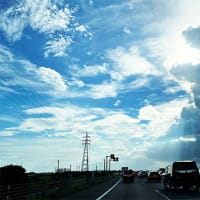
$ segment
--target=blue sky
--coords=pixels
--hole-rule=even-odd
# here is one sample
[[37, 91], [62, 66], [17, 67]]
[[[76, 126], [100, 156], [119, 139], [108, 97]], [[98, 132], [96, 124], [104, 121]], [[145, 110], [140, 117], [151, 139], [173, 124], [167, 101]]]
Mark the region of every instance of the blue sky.
[[164, 166], [169, 162], [174, 160], [193, 159], [200, 163], [199, 153], [200, 131], [200, 92], [199, 88], [200, 58], [200, 2], [196, 0], [127, 0], [123, 1], [117, 0], [103, 1], [85, 0], [19, 0], [13, 1], [1, 0], [0, 7], [0, 166], [11, 164], [22, 165], [28, 171], [54, 171], [57, 165], [57, 160], [60, 160], [60, 167], [67, 168], [71, 165], [73, 170], [78, 170], [81, 164], [83, 151], [82, 139], [86, 132], [91, 136], [91, 144], [89, 150], [90, 169], [103, 169], [103, 161], [107, 155], [114, 154], [119, 158], [119, 162], [112, 163], [112, 169], [118, 169], [125, 166], [135, 169], [156, 169]]

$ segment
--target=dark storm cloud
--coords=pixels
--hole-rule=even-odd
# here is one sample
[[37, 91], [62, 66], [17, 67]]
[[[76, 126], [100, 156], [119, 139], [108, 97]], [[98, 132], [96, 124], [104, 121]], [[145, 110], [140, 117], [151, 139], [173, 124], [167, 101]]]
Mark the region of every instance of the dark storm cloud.
[[200, 135], [200, 87], [200, 80], [199, 76], [200, 72], [200, 64], [196, 65], [188, 64], [184, 64], [186, 65], [181, 65], [177, 66], [171, 70], [171, 72], [178, 80], [185, 81], [189, 82], [193, 84], [193, 86], [191, 89], [192, 92], [191, 97], [191, 102], [193, 102], [190, 107], [187, 107], [183, 108], [181, 115], [181, 123], [183, 126], [183, 135]]
[[197, 142], [183, 142], [181, 146], [180, 157], [183, 160], [194, 160], [198, 162], [199, 164], [200, 162], [200, 150], [199, 146], [200, 144], [200, 140], [195, 141]]
[[[161, 160], [165, 162], [170, 162], [174, 160], [178, 160], [180, 159], [181, 143], [171, 142], [170, 140], [160, 141], [162, 140], [157, 140], [156, 142], [155, 140], [152, 147], [148, 149], [147, 156], [149, 158], [155, 160]], [[163, 167], [165, 166], [161, 166], [159, 167]]]
[[197, 107], [186, 107], [188, 108], [184, 108], [181, 115], [182, 118], [182, 122], [184, 126], [184, 133], [182, 134], [187, 135], [196, 135], [200, 136], [200, 109]]
[[193, 47], [200, 48], [200, 27], [192, 28], [191, 26], [190, 28], [183, 32], [183, 34], [187, 40]]
[[200, 147], [199, 149], [200, 143], [200, 94], [200, 80], [199, 76], [200, 72], [200, 64], [196, 65], [188, 64], [184, 64], [186, 65], [179, 65], [172, 69], [171, 72], [176, 78], [179, 81], [185, 81], [191, 83], [192, 83], [191, 93], [190, 98], [190, 100], [192, 104], [188, 107], [183, 108], [179, 125], [182, 126], [182, 136], [186, 137], [191, 136], [195, 138], [197, 142], [185, 142], [181, 143], [180, 154], [180, 159], [186, 160], [185, 159], [195, 160], [199, 162], [200, 162]]

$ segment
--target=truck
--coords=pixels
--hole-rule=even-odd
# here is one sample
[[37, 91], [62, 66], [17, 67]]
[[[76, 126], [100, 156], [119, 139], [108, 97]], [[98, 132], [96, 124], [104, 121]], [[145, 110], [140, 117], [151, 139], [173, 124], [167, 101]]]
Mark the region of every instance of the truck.
[[132, 170], [127, 167], [122, 167], [122, 179], [123, 183], [130, 182], [132, 182], [133, 184], [134, 180], [134, 175], [133, 170]]

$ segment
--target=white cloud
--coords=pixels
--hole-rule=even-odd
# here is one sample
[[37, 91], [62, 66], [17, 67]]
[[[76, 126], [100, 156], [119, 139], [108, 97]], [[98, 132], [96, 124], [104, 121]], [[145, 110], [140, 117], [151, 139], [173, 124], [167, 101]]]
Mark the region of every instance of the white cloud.
[[[192, 2], [185, 0], [180, 0], [175, 2], [173, 1], [165, 1], [165, 2], [160, 11], [161, 14], [163, 11], [163, 17], [153, 22], [146, 26], [144, 31], [148, 31], [159, 36], [157, 37], [149, 37], [146, 41], [146, 45], [150, 48], [151, 56], [155, 57], [162, 60], [162, 63], [167, 70], [172, 68], [174, 65], [181, 64], [189, 63], [196, 64], [199, 62], [200, 56], [200, 51], [197, 49], [191, 47], [186, 41], [183, 34], [185, 30], [186, 30], [190, 27], [195, 27], [199, 26], [199, 20], [200, 14], [199, 10], [200, 8], [200, 4], [198, 0], [195, 0]], [[166, 8], [170, 8], [166, 14], [164, 11]]]
[[198, 140], [194, 137], [180, 137], [179, 140], [185, 142], [196, 142]]
[[114, 106], [119, 106], [121, 102], [122, 101], [118, 100], [114, 103]]
[[[78, 134], [83, 131], [87, 131], [98, 134], [104, 133], [107, 137], [111, 137], [116, 136], [119, 138], [125, 134], [129, 138], [158, 138], [161, 136], [166, 135], [172, 125], [175, 124], [177, 119], [179, 119], [183, 108], [187, 103], [186, 100], [175, 100], [168, 103], [164, 103], [156, 106], [149, 105], [142, 108], [139, 111], [138, 117], [131, 117], [121, 111], [117, 112], [96, 108], [81, 108], [77, 106], [72, 105], [68, 105], [59, 107], [43, 107], [26, 110], [27, 115], [28, 114], [32, 116], [24, 120], [18, 128], [12, 128], [16, 130], [36, 132], [52, 131], [52, 133], [60, 132], [61, 133], [65, 132], [69, 134]], [[48, 117], [42, 118], [43, 114], [47, 114]], [[144, 120], [148, 123], [143, 123]], [[31, 117], [35, 115], [35, 118]]]
[[79, 25], [81, 26], [77, 26], [76, 29], [77, 31], [84, 32], [87, 30], [85, 26], [83, 25]]
[[[2, 48], [0, 52], [0, 62], [2, 67], [0, 71], [1, 76], [6, 78], [6, 81], [1, 81], [0, 90], [2, 90], [8, 92], [16, 93], [17, 92], [14, 88], [13, 86], [20, 86], [24, 88], [28, 88], [33, 91], [37, 93], [41, 93], [51, 95], [55, 97], [62, 97], [66, 92], [68, 88], [63, 77], [58, 72], [53, 69], [44, 66], [40, 67], [37, 66], [29, 62], [30, 61], [20, 59], [14, 56], [8, 49], [4, 48]], [[17, 72], [15, 68], [19, 69], [17, 70]]]
[[[81, 138], [74, 138], [70, 137], [66, 140], [63, 140], [63, 138], [45, 138], [41, 137], [39, 138], [26, 139], [24, 138], [18, 139], [10, 138], [5, 141], [0, 140], [0, 145], [1, 165], [14, 164], [22, 165], [28, 172], [32, 171], [37, 172], [55, 172], [57, 165], [57, 161], [60, 160], [60, 168], [68, 168], [72, 162], [72, 170], [76, 170], [76, 165], [81, 165], [82, 153], [83, 149], [82, 148]], [[44, 162], [33, 162], [33, 160], [38, 160], [38, 156]]]
[[166, 135], [171, 126], [176, 123], [176, 120], [179, 119], [183, 108], [187, 105], [187, 100], [185, 99], [181, 100], [176, 100], [158, 105], [154, 106], [150, 105], [144, 107], [140, 109], [138, 119], [142, 121], [145, 120], [149, 120], [148, 125], [144, 126], [146, 127], [146, 131], [149, 132], [150, 136], [153, 137], [159, 137], [163, 135]]
[[[152, 140], [160, 137], [166, 134], [170, 127], [180, 115], [182, 108], [186, 103], [184, 100], [180, 101], [179, 100], [154, 106], [147, 106], [140, 109], [138, 117], [131, 117], [122, 111], [114, 112], [111, 110], [96, 108], [79, 107], [71, 104], [57, 107], [41, 107], [25, 110], [27, 117], [21, 124], [19, 127], [10, 128], [10, 133], [16, 131], [44, 133], [50, 139], [39, 138], [41, 142], [30, 146], [31, 151], [37, 147], [37, 152], [34, 151], [33, 158], [36, 154], [43, 156], [46, 154], [45, 159], [52, 167], [52, 162], [51, 158], [54, 159], [55, 154], [46, 153], [44, 155], [45, 147], [50, 146], [50, 141], [54, 141], [57, 145], [63, 144], [55, 152], [68, 152], [65, 157], [61, 156], [60, 159], [72, 161], [72, 157], [69, 154], [69, 145], [70, 147], [70, 152], [79, 154], [80, 160], [72, 163], [76, 164], [81, 162], [82, 149], [81, 144], [81, 138], [84, 132], [88, 131], [92, 141], [91, 148], [96, 149], [90, 155], [91, 160], [90, 165], [98, 163], [98, 165], [103, 165], [98, 161], [105, 155], [113, 152], [120, 157], [120, 163], [127, 163], [123, 158], [127, 156], [137, 155], [135, 159], [140, 157], [144, 158], [140, 161], [143, 162], [146, 158], [146, 154], [149, 148], [153, 148]], [[43, 166], [37, 163], [37, 170], [42, 169], [49, 169], [48, 165]], [[26, 159], [25, 163], [29, 170], [34, 168], [30, 163], [28, 159]], [[148, 124], [141, 124], [142, 120], [147, 120]], [[132, 163], [135, 167], [142, 167], [142, 163], [136, 165]], [[21, 152], [20, 148], [16, 147], [15, 152]], [[96, 156], [96, 152], [102, 152]], [[63, 137], [68, 138], [67, 140], [63, 140]], [[133, 144], [136, 148], [132, 149]], [[53, 152], [55, 146], [54, 146], [51, 152]], [[59, 141], [59, 137], [63, 142]], [[113, 145], [109, 145], [111, 141]], [[19, 159], [22, 159], [20, 154]], [[39, 151], [43, 148], [42, 152]], [[25, 151], [30, 153], [29, 150]], [[116, 167], [120, 167], [117, 164]]]
[[100, 74], [103, 74], [108, 73], [108, 64], [104, 63], [101, 65], [85, 66], [81, 67], [75, 66], [71, 66], [71, 68], [70, 69], [73, 75], [73, 76], [80, 77], [92, 77], [96, 76]]
[[73, 41], [72, 42], [72, 38], [68, 37], [61, 37], [47, 41], [44, 48], [45, 52], [44, 51], [44, 56], [47, 57], [50, 55], [53, 55], [55, 57], [59, 57], [67, 55], [66, 52], [67, 48], [71, 45]]
[[87, 94], [91, 97], [95, 99], [105, 98], [112, 97], [116, 97], [117, 95], [118, 90], [118, 86], [117, 83], [113, 82], [109, 83], [110, 82], [104, 82], [104, 83], [97, 85], [88, 85], [90, 88], [88, 92], [85, 93]]
[[[7, 36], [8, 40], [13, 41], [19, 40], [22, 36], [24, 28], [26, 27], [28, 23], [28, 19], [24, 11], [23, 7], [20, 7], [23, 5], [19, 5], [19, 6], [9, 8], [9, 9], [4, 12], [3, 11], [0, 15], [0, 29], [3, 30], [6, 34], [6, 38]], [[14, 15], [15, 17], [12, 16]]]
[[46, 83], [49, 86], [47, 87], [51, 87], [53, 88], [53, 92], [55, 93], [59, 93], [66, 92], [67, 88], [67, 87], [62, 77], [59, 73], [52, 69], [45, 67], [39, 67], [36, 72], [38, 75], [38, 76], [42, 82]]
[[[47, 0], [40, 1], [38, 0], [25, 0], [17, 4], [15, 4], [11, 7], [1, 13], [1, 26], [0, 26], [5, 32], [10, 40], [14, 41], [18, 40], [22, 37], [24, 28], [29, 25], [34, 29], [46, 34], [54, 33], [56, 31], [63, 30], [67, 30], [70, 23], [70, 21], [72, 17], [72, 12], [67, 6], [62, 9], [59, 9], [56, 5], [51, 3], [51, 1]], [[12, 17], [15, 16], [17, 17]]]
[[75, 9], [69, 9], [68, 5], [62, 3], [62, 9], [59, 5], [60, 2], [56, 2], [49, 0], [45, 0], [41, 1], [37, 0], [24, 0], [21, 2], [17, 2], [9, 8], [0, 14], [0, 28], [5, 34], [8, 39], [9, 40], [14, 42], [21, 39], [23, 36], [24, 29], [27, 27], [31, 27], [35, 31], [36, 31], [45, 35], [47, 40], [44, 46], [44, 56], [47, 57], [51, 55], [57, 57], [62, 56], [66, 56], [67, 49], [72, 43], [73, 39], [73, 33], [77, 32], [84, 33], [83, 37], [90, 37], [91, 33], [87, 32], [87, 28], [83, 25], [72, 24], [75, 22], [71, 19], [75, 19], [73, 15], [76, 11]]
[[146, 42], [147, 47], [151, 50], [150, 56], [151, 56], [158, 59], [161, 59], [163, 66], [168, 70], [170, 70], [174, 66], [178, 64], [182, 64], [189, 63], [196, 64], [199, 62], [200, 56], [199, 58], [200, 52], [198, 49], [192, 48], [186, 41], [182, 33], [176, 34], [172, 29], [172, 31], [171, 35], [166, 35], [160, 36], [162, 37], [148, 39]]
[[[107, 57], [113, 62], [113, 66], [114, 74], [113, 78], [117, 78], [116, 76], [116, 72], [121, 73], [119, 74], [123, 77], [121, 78], [133, 75], [158, 75], [159, 73], [151, 63], [144, 57], [140, 54], [139, 50], [136, 46], [132, 46], [131, 48], [126, 51], [124, 48], [119, 48], [112, 50], [108, 51]], [[112, 71], [111, 74], [112, 76]]]
[[186, 88], [184, 88], [179, 85], [180, 86], [176, 86], [168, 87], [164, 92], [168, 94], [174, 94], [180, 91], [186, 90], [187, 92]]
[[16, 134], [14, 131], [1, 131], [0, 134], [0, 136], [12, 136]]
[[127, 28], [125, 27], [123, 30], [123, 32], [128, 33], [126, 34], [131, 34], [131, 31]]
[[149, 79], [147, 78], [138, 78], [138, 79], [134, 81], [129, 84], [130, 88], [135, 89], [141, 88], [142, 87], [148, 87], [149, 85]]
[[85, 83], [81, 80], [78, 79], [74, 77], [75, 78], [71, 78], [73, 79], [68, 83], [68, 85], [73, 86], [80, 88], [85, 86]]
[[[79, 135], [82, 131], [86, 130], [90, 130], [92, 126], [92, 121], [96, 119], [97, 117], [101, 117], [105, 115], [105, 111], [103, 109], [87, 108], [82, 108], [77, 106], [71, 105], [64, 105], [61, 107], [42, 107], [25, 110], [27, 114], [35, 116], [34, 118], [32, 117], [25, 119], [18, 128], [19, 130], [24, 131], [38, 132], [49, 131], [53, 131], [53, 133], [66, 131], [70, 134], [77, 134]], [[43, 114], [47, 114], [50, 115], [46, 117], [42, 117]]]
[[128, 137], [138, 137], [135, 135], [139, 134], [136, 132], [136, 125], [138, 121], [137, 119], [132, 118], [125, 114], [121, 113], [117, 113], [115, 114], [109, 115], [102, 119], [95, 121], [94, 126], [96, 130], [101, 130], [101, 132], [105, 133], [108, 135], [113, 136], [117, 135], [120, 136], [125, 135]]
[[30, 19], [30, 25], [31, 25], [33, 29], [39, 30], [40, 32], [44, 32], [45, 34], [52, 33], [59, 30], [64, 30], [68, 29], [68, 26], [72, 17], [72, 12], [68, 9], [70, 8], [64, 7], [63, 9], [59, 9], [56, 5], [51, 3], [51, 1], [47, 0], [42, 1], [42, 2], [38, 0], [28, 0], [26, 1], [26, 5], [30, 11], [29, 15]]

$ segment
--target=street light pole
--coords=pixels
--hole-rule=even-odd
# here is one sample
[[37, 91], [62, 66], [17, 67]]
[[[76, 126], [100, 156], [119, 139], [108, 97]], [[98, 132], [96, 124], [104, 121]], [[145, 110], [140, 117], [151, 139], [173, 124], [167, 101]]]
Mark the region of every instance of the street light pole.
[[[116, 158], [114, 154], [110, 154], [108, 157], [107, 155], [105, 160], [104, 158], [104, 171], [106, 171], [106, 172], [111, 170], [111, 161], [118, 161], [119, 160], [117, 156]], [[108, 159], [109, 157], [109, 161]]]
[[111, 156], [106, 156], [106, 171], [108, 171], [108, 158]]

